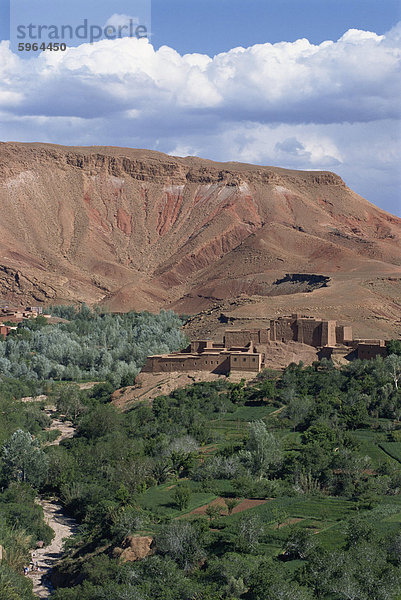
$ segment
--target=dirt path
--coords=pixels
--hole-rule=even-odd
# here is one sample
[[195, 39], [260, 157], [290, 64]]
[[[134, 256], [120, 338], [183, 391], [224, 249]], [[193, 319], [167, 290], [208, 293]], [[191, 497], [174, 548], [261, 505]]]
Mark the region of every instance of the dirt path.
[[55, 407], [48, 407], [45, 411], [48, 416], [52, 418], [52, 423], [48, 430], [49, 431], [54, 430], [58, 430], [61, 432], [59, 437], [54, 441], [49, 443], [48, 445], [59, 445], [63, 440], [74, 437], [75, 429], [71, 421], [63, 421], [59, 419], [54, 417], [55, 411], [56, 413]]
[[278, 409], [272, 412], [269, 416], [276, 416], [282, 412], [282, 411], [287, 407], [283, 406]]
[[[37, 549], [32, 553], [32, 561], [34, 564], [38, 563], [38, 571], [31, 570], [27, 576], [33, 581], [33, 591], [37, 598], [46, 599], [50, 598], [53, 589], [50, 579], [50, 574], [53, 567], [63, 554], [63, 540], [73, 535], [77, 529], [77, 525], [74, 519], [67, 517], [63, 512], [61, 504], [56, 500], [43, 500], [41, 499], [37, 501], [43, 507], [45, 522], [55, 531], [55, 536], [49, 545], [43, 548]], [[47, 445], [58, 445], [62, 440], [74, 437], [75, 429], [70, 421], [62, 421], [54, 417], [55, 407], [46, 408], [46, 412], [53, 420], [49, 430], [60, 430], [60, 436], [54, 441]]]
[[53, 589], [50, 579], [50, 573], [53, 567], [63, 554], [62, 549], [64, 539], [70, 537], [76, 531], [77, 525], [74, 520], [64, 515], [61, 505], [56, 501], [50, 501], [40, 500], [39, 504], [43, 507], [45, 520], [55, 532], [55, 536], [50, 544], [44, 548], [35, 550], [32, 557], [33, 562], [38, 564], [40, 571], [31, 571], [28, 575], [33, 583], [33, 592], [38, 598], [45, 599], [49, 598]]

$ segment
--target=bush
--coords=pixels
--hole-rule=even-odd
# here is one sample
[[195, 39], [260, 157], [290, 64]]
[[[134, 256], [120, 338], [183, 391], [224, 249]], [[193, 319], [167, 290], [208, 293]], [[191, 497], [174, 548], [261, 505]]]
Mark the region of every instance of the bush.
[[190, 487], [186, 484], [180, 484], [175, 487], [173, 494], [173, 500], [179, 511], [181, 511], [188, 507], [190, 501], [191, 495], [191, 491]]
[[203, 557], [204, 553], [199, 532], [195, 526], [188, 521], [176, 520], [164, 526], [163, 526], [159, 534], [156, 538], [156, 548], [159, 553], [167, 555], [175, 561], [182, 568], [186, 570], [190, 568]]

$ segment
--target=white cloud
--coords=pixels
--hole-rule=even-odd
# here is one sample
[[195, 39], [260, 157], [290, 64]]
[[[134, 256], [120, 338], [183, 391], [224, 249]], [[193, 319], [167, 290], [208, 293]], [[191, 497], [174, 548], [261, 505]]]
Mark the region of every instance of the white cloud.
[[129, 30], [130, 23], [140, 24], [138, 17], [130, 16], [123, 14], [114, 13], [105, 23], [105, 27], [109, 26], [113, 27], [117, 29], [120, 27], [128, 27], [128, 32]]
[[[243, 160], [294, 168], [331, 169], [340, 173], [359, 191], [375, 191], [375, 182], [386, 181], [384, 198], [377, 192], [371, 199], [395, 211], [399, 200], [390, 200], [398, 185], [399, 133], [396, 124], [400, 115], [401, 77], [401, 24], [384, 36], [352, 29], [335, 42], [329, 40], [315, 46], [305, 39], [275, 44], [259, 44], [246, 48], [239, 47], [213, 57], [200, 54], [181, 55], [165, 45], [156, 51], [146, 39], [125, 38], [81, 45], [63, 52], [47, 52], [34, 59], [24, 60], [10, 52], [7, 42], [0, 43], [0, 123], [4, 132], [3, 139], [38, 140], [78, 144], [108, 144], [147, 147], [178, 154], [196, 154], [220, 160]], [[109, 20], [113, 26], [125, 23], [129, 16], [115, 14]]]

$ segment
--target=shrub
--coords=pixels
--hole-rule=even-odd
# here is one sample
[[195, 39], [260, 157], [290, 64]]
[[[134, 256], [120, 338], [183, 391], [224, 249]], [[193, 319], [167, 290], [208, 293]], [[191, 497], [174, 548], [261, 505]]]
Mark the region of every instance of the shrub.
[[173, 500], [178, 509], [181, 511], [188, 507], [190, 501], [191, 495], [191, 490], [189, 486], [185, 484], [180, 484], [175, 487], [173, 494]]

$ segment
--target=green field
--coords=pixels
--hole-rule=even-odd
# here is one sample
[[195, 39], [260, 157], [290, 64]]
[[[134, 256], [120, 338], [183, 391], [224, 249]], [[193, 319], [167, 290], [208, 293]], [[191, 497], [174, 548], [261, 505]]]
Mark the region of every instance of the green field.
[[273, 412], [277, 410], [277, 407], [271, 404], [263, 405], [247, 405], [238, 407], [234, 412], [227, 413], [219, 415], [218, 419], [212, 420], [210, 424], [213, 431], [216, 435], [216, 441], [221, 444], [225, 442], [232, 442], [241, 441], [246, 434], [246, 427], [249, 422], [261, 419], [263, 420], [270, 416]]
[[380, 447], [385, 453], [399, 462], [401, 462], [401, 442], [381, 442]]
[[357, 440], [360, 445], [360, 452], [370, 457], [374, 466], [376, 467], [386, 459], [386, 453], [382, 446], [387, 438], [386, 433], [363, 429], [352, 432], [352, 436]]
[[188, 506], [184, 511], [180, 511], [174, 506], [173, 497], [175, 483], [170, 482], [168, 483], [150, 488], [140, 497], [140, 505], [145, 509], [150, 510], [162, 516], [168, 516], [173, 518], [193, 510], [210, 502], [216, 498], [216, 494], [208, 492], [193, 492]]

